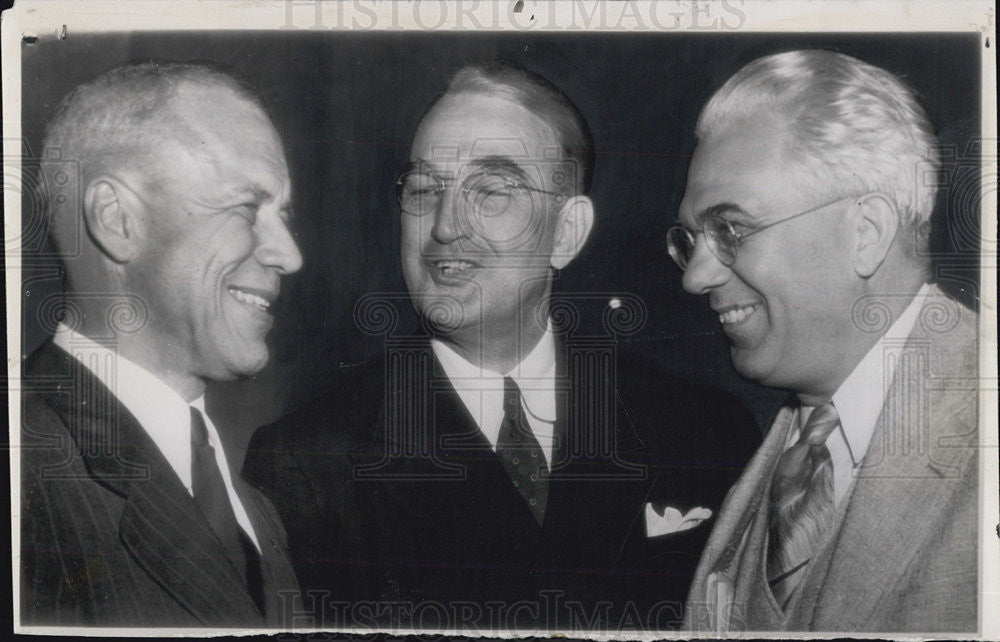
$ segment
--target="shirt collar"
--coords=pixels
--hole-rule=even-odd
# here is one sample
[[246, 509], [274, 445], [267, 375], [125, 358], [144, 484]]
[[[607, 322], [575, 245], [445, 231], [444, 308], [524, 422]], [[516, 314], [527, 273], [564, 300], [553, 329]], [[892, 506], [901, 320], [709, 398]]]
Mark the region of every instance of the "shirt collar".
[[[472, 364], [439, 339], [433, 339], [431, 343], [433, 351], [454, 388], [480, 429], [492, 444], [496, 445], [503, 416], [504, 374]], [[551, 455], [552, 427], [556, 418], [556, 346], [550, 323], [539, 342], [525, 358], [507, 374], [514, 379], [521, 391], [524, 406], [531, 426], [543, 448]]]
[[[60, 323], [53, 337], [53, 343], [74, 357], [105, 385], [135, 418], [150, 437], [187, 488], [191, 487], [190, 405], [197, 407], [204, 413], [204, 396], [189, 404], [172, 388], [154, 375], [137, 364]], [[218, 440], [211, 422], [207, 421], [210, 442], [217, 446]]]
[[556, 370], [556, 350], [554, 336], [549, 326], [534, 349], [524, 359], [508, 373], [520, 388], [526, 410], [529, 414], [540, 420], [552, 423], [556, 418], [555, 382]]
[[[554, 422], [556, 418], [555, 381], [556, 369], [556, 346], [550, 323], [538, 343], [522, 361], [506, 374], [514, 379], [520, 389], [527, 412], [536, 418], [548, 422]], [[432, 348], [452, 384], [464, 400], [463, 391], [499, 390], [502, 396], [504, 374], [472, 364], [439, 339], [432, 339]]]
[[209, 445], [211, 445], [238, 523], [260, 552], [260, 544], [248, 515], [234, 487], [227, 459], [217, 429], [205, 409], [205, 396], [201, 396], [189, 403], [168, 385], [140, 366], [60, 323], [53, 338], [53, 343], [70, 354], [92, 372], [117, 398], [136, 419], [155, 444], [189, 493], [193, 496], [191, 430], [191, 407], [195, 408], [202, 413], [207, 431]]
[[898, 358], [917, 320], [925, 299], [931, 294], [930, 285], [924, 284], [908, 306], [870, 350], [838, 389], [832, 398], [840, 419], [843, 433], [850, 449], [854, 465], [858, 465], [867, 451], [877, 422], [883, 408], [886, 394], [892, 382]]

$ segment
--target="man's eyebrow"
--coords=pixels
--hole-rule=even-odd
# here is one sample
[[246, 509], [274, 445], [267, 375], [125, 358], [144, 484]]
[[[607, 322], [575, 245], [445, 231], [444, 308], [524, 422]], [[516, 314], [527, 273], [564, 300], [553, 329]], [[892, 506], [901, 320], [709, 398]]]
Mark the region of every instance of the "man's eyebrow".
[[750, 216], [743, 208], [736, 204], [731, 202], [721, 202], [702, 209], [697, 213], [693, 215], [693, 220], [681, 216], [679, 222], [682, 226], [690, 230], [700, 229], [703, 222], [708, 218], [715, 216], [722, 216], [728, 220], [733, 218], [742, 219], [746, 219]]
[[709, 217], [728, 214], [727, 215], [746, 218], [750, 215], [740, 206], [731, 202], [724, 202], [715, 204], [700, 211], [696, 216], [696, 220], [700, 222]]
[[423, 158], [409, 161], [403, 168], [400, 173], [400, 175], [411, 172], [416, 172], [433, 175], [439, 178], [449, 179], [454, 177], [454, 172], [449, 171], [438, 166], [434, 161]]
[[259, 184], [254, 183], [239, 187], [223, 192], [220, 196], [204, 197], [198, 201], [202, 206], [219, 211], [223, 211], [233, 208], [248, 205], [258, 206], [275, 198], [274, 192]]
[[526, 178], [526, 174], [518, 163], [508, 157], [496, 155], [497, 156], [488, 156], [471, 160], [469, 163], [470, 168], [489, 171], [502, 171], [509, 172], [516, 175], [520, 178]]
[[250, 184], [236, 191], [234, 196], [239, 197], [244, 197], [248, 196], [255, 202], [262, 202], [271, 200], [274, 198], [274, 194], [266, 188], [258, 184]]
[[[461, 170], [465, 174], [476, 171], [500, 171], [510, 173], [521, 179], [527, 178], [527, 174], [517, 162], [509, 157], [498, 155], [469, 159]], [[421, 158], [408, 162], [403, 169], [403, 173], [415, 169], [436, 175], [445, 178], [454, 178], [456, 173], [436, 165], [434, 161]], [[445, 166], [460, 165], [459, 162], [447, 161]]]

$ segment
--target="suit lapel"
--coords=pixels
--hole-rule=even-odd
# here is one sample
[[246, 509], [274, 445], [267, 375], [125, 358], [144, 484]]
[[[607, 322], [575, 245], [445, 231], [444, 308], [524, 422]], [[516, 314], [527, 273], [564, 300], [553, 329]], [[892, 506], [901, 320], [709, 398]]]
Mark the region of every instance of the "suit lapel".
[[132, 484], [119, 526], [120, 538], [138, 564], [193, 615], [206, 624], [232, 623], [261, 624], [261, 615], [252, 601], [245, 586], [190, 497], [182, 487], [183, 495], [177, 492], [180, 481], [169, 470], [170, 474], [154, 475], [146, 482]]
[[298, 584], [285, 547], [280, 521], [273, 508], [261, 494], [247, 485], [239, 476], [234, 474], [232, 480], [245, 507], [260, 546], [262, 579], [265, 602], [265, 616], [268, 626], [278, 628], [285, 628], [294, 614], [292, 601], [299, 592]]
[[[433, 386], [434, 392], [434, 424], [436, 428], [440, 453], [444, 461], [462, 465], [465, 470], [467, 483], [463, 487], [474, 510], [480, 508], [495, 510], [507, 520], [515, 520], [521, 531], [534, 533], [539, 530], [539, 526], [527, 504], [514, 485], [492, 445], [478, 426], [435, 357]], [[483, 497], [482, 493], [491, 493], [489, 500]], [[496, 517], [484, 516], [487, 521]]]
[[[546, 519], [547, 538], [565, 555], [570, 554], [600, 568], [612, 568], [629, 541], [641, 534], [644, 506], [657, 474], [642, 458], [644, 444], [619, 396], [611, 370], [615, 364], [589, 353], [586, 345], [582, 350], [567, 348], [563, 337], [556, 336], [556, 355], [557, 419], [554, 433], [556, 437]], [[598, 524], [600, 528], [587, 528], [586, 524]], [[586, 533], [585, 537], [578, 536], [582, 528]]]
[[261, 618], [241, 580], [190, 495], [151, 439], [131, 414], [89, 370], [64, 351], [50, 343], [43, 347], [36, 365], [37, 373], [72, 380], [72, 389], [51, 395], [48, 402], [65, 424], [76, 442], [84, 462], [94, 479], [125, 500], [119, 524], [120, 539], [136, 563], [173, 597], [198, 619], [207, 624], [239, 622], [255, 623]]
[[[434, 354], [429, 341], [424, 339], [414, 346], [407, 346], [399, 355], [387, 354], [385, 368], [385, 396], [378, 419], [381, 429], [374, 433], [374, 447], [389, 454], [422, 455], [430, 457], [438, 463], [444, 463], [443, 457], [463, 459], [462, 454], [491, 449], [491, 445], [471, 417]], [[441, 472], [444, 477], [461, 478], [460, 471], [452, 469], [448, 474], [444, 465]]]
[[[773, 469], [786, 444], [796, 409], [787, 403], [778, 413], [763, 443], [753, 457], [739, 480], [728, 493], [698, 565], [689, 595], [684, 629], [702, 630], [715, 627], [720, 615], [729, 611], [731, 607], [718, 601], [718, 596], [725, 593], [728, 600], [736, 600], [737, 609], [733, 614], [746, 612], [738, 610], [740, 604], [745, 606], [748, 592], [755, 578], [752, 572], [739, 573], [740, 569], [753, 569], [760, 555], [766, 554], [760, 541], [748, 542], [745, 536], [760, 508], [769, 489]], [[721, 584], [725, 590], [719, 590]]]
[[382, 412], [383, 427], [373, 447], [386, 453], [374, 469], [382, 479], [419, 480], [448, 482], [437, 487], [443, 496], [427, 496], [425, 484], [385, 484], [383, 488], [399, 511], [413, 511], [415, 518], [422, 518], [428, 502], [439, 504], [445, 502], [458, 507], [462, 524], [453, 526], [460, 529], [470, 524], [504, 522], [509, 526], [531, 532], [538, 531], [538, 525], [525, 502], [514, 486], [489, 441], [479, 428], [433, 353], [429, 340], [424, 339], [406, 349], [410, 366], [403, 377], [396, 374], [400, 360], [387, 354], [386, 397]]
[[[802, 625], [817, 630], [856, 630], [864, 628], [886, 594], [892, 593], [899, 578], [892, 570], [904, 568], [937, 524], [926, 516], [945, 514], [968, 466], [976, 466], [976, 434], [959, 434], [969, 426], [976, 426], [975, 403], [967, 398], [975, 392], [967, 388], [947, 389], [963, 378], [963, 373], [975, 371], [975, 316], [948, 298], [956, 314], [965, 316], [956, 332], [927, 332], [922, 326], [926, 318], [923, 312], [903, 351], [867, 453], [858, 471], [842, 526], [836, 540], [829, 546], [824, 572], [810, 578], [817, 595], [815, 613], [801, 613]], [[873, 581], [872, 575], [882, 569], [881, 581]]]

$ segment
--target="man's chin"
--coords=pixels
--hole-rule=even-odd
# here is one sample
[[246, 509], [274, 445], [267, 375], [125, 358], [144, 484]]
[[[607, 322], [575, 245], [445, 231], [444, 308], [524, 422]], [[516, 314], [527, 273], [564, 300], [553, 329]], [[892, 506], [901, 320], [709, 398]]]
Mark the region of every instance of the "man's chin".
[[750, 349], [731, 344], [729, 352], [734, 370], [740, 375], [748, 380], [763, 384], [773, 372], [774, 368], [765, 363], [766, 359], [759, 349]]
[[468, 312], [456, 298], [444, 297], [422, 302], [419, 312], [424, 324], [431, 333], [447, 335], [454, 332], [467, 325], [467, 316]]
[[231, 380], [256, 374], [263, 370], [269, 361], [269, 350], [263, 341], [248, 342], [244, 341], [228, 347], [218, 355], [218, 361], [219, 367], [215, 369], [211, 378], [221, 380]]

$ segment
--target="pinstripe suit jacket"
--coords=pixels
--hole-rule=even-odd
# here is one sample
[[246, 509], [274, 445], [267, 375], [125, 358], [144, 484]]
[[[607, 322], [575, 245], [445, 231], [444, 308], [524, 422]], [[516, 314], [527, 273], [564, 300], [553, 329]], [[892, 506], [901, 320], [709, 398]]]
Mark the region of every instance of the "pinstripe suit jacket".
[[299, 591], [285, 549], [285, 534], [274, 509], [262, 495], [233, 477], [259, 539], [266, 608], [262, 616], [216, 537], [177, 475], [133, 416], [93, 374], [63, 350], [47, 342], [25, 362], [22, 399], [21, 514], [21, 621], [23, 625], [102, 626], [201, 626], [280, 627]]

